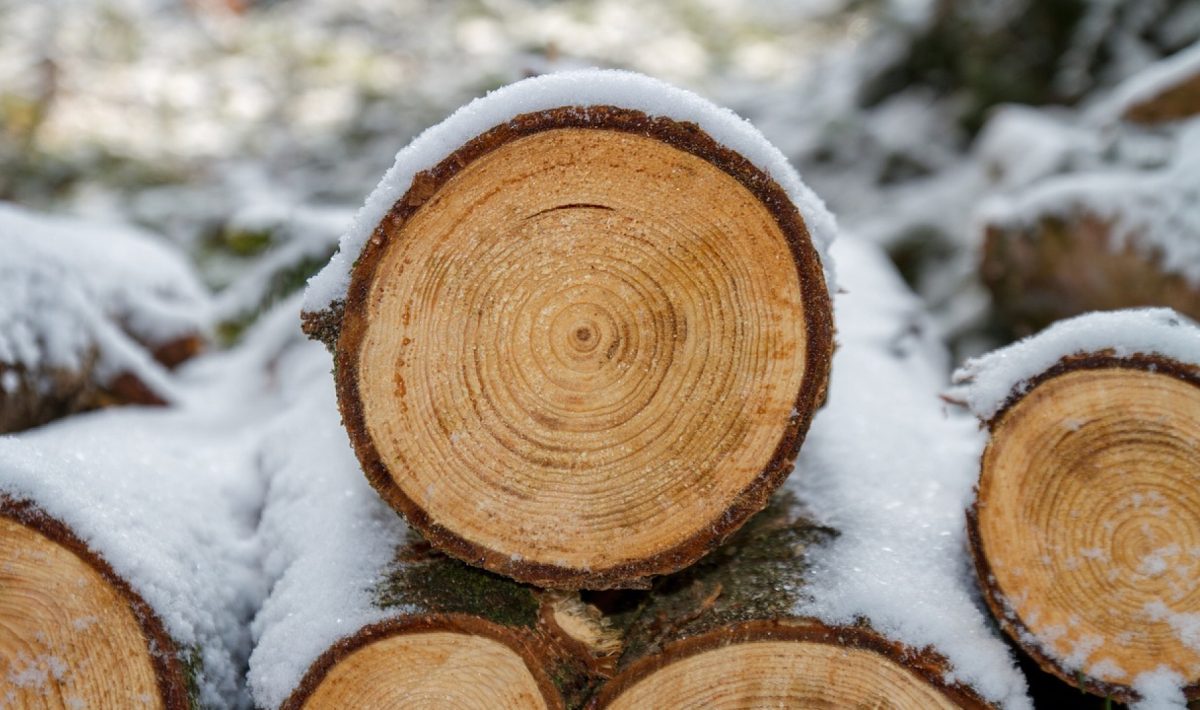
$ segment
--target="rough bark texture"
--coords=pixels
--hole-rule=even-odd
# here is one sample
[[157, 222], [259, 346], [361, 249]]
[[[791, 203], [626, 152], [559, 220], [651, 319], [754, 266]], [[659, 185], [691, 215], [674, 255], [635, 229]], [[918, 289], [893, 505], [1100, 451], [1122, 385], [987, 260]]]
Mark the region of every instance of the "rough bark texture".
[[[382, 222], [356, 262], [346, 302], [335, 304], [329, 311], [303, 314], [304, 330], [335, 350], [335, 372], [342, 416], [367, 477], [384, 498], [437, 547], [462, 560], [531, 584], [563, 589], [583, 588], [644, 587], [650, 577], [678, 570], [712, 550], [764, 505], [789, 471], [816, 408], [823, 402], [832, 347], [832, 311], [821, 265], [802, 219], [782, 189], [749, 161], [716, 143], [696, 126], [614, 107], [565, 108], [520, 116], [473, 139], [433, 169], [415, 177], [412, 186]], [[416, 212], [467, 165], [510, 142], [553, 129], [582, 129], [611, 131], [650, 137], [713, 164], [737, 180], [767, 208], [780, 228], [793, 257], [804, 307], [806, 360], [803, 384], [796, 396], [792, 413], [766, 466], [707, 527], [662, 552], [610, 566], [596, 565], [567, 566], [530, 560], [527, 555], [498, 552], [450, 529], [399, 487], [367, 428], [359, 376], [359, 361], [366, 325], [364, 316], [377, 267], [389, 241]]]
[[1070, 220], [1044, 218], [1031, 230], [1010, 230], [992, 226], [987, 231], [980, 270], [983, 281], [991, 292], [996, 316], [1007, 335], [1022, 337], [1038, 331], [1056, 321], [1095, 310], [1111, 310], [1143, 306], [1167, 306], [1193, 318], [1200, 318], [1200, 291], [1181, 275], [1166, 273], [1160, 268], [1157, 256], [1145, 254], [1130, 244], [1118, 251], [1111, 246], [1111, 224], [1092, 215], [1084, 214]]
[[590, 708], [605, 707], [625, 690], [669, 664], [704, 651], [739, 643], [776, 640], [820, 643], [875, 652], [914, 672], [960, 707], [990, 707], [971, 688], [945, 683], [946, 663], [932, 650], [916, 651], [884, 639], [864, 623], [850, 627], [831, 627], [817, 620], [795, 615], [812, 573], [807, 558], [807, 549], [836, 537], [838, 531], [812, 523], [790, 491], [777, 494], [767, 509], [747, 523], [729, 542], [683, 572], [660, 579], [650, 592], [634, 592], [600, 601], [608, 606], [612, 623], [624, 631], [624, 648], [615, 678], [593, 699]]
[[[1069, 667], [1061, 654], [1049, 652], [1041, 646], [1034, 632], [1013, 606], [1010, 596], [1020, 591], [1002, 589], [993, 562], [989, 557], [981, 529], [980, 516], [989, 503], [977, 486], [977, 497], [967, 512], [968, 536], [977, 578], [985, 600], [994, 618], [1015, 645], [1044, 672], [1081, 691], [1104, 698], [1106, 703], [1113, 701], [1128, 703], [1139, 698], [1128, 682], [1112, 682]], [[1110, 351], [1064, 357], [1054, 366], [1034, 378], [1018, 393], [1014, 393], [986, 424], [992, 435], [989, 452], [995, 445], [1015, 407], [1039, 387], [1065, 375], [1091, 371], [1119, 372], [1123, 370], [1160, 375], [1200, 388], [1200, 367], [1153, 355], [1137, 355], [1121, 357]], [[1130, 442], [1153, 446], [1155, 438], [1162, 435], [1147, 431], [1130, 440], [1130, 432], [1118, 432], [1121, 443]], [[1134, 613], [1126, 622], [1129, 632], [1140, 632], [1148, 623], [1146, 615]], [[1189, 700], [1200, 698], [1200, 683], [1193, 679], [1183, 690]], [[1042, 422], [1044, 428], [1066, 427], [1072, 433], [1087, 424]], [[1075, 525], [1071, 511], [1062, 511], [1059, 518], [1050, 522], [1059, 525]], [[1035, 689], [1052, 698], [1057, 691], [1039, 678]], [[1082, 421], [1091, 420], [1096, 413], [1073, 411]], [[1025, 560], [1029, 564], [1058, 564], [1059, 560]], [[1090, 462], [1076, 462], [1075, 466], [1085, 470], [1093, 466]], [[1080, 605], [1076, 613], [1086, 615], [1081, 600], [1076, 600]], [[1069, 567], [1059, 569], [1062, 574], [1073, 573]], [[1187, 481], [1173, 481], [1174, 486], [1187, 485]], [[1005, 560], [1010, 567], [1023, 561]], [[1142, 451], [1141, 457], [1152, 457], [1152, 452]], [[1123, 471], [1130, 479], [1136, 471]], [[989, 454], [984, 452], [985, 472]], [[1118, 435], [1110, 437], [1115, 447]], [[1122, 402], [1120, 408], [1133, 406]], [[1106, 557], [1112, 551], [1104, 550]], [[1159, 542], [1165, 545], [1169, 539]]]
[[[152, 608], [135, 592], [126, 580], [119, 576], [103, 558], [102, 553], [91, 550], [68, 526], [48, 515], [30, 501], [15, 499], [0, 493], [0, 516], [16, 522], [42, 535], [71, 552], [95, 570], [100, 576], [128, 605], [143, 632], [147, 653], [153, 666], [163, 707], [169, 710], [184, 710], [198, 706], [194, 681], [196, 669], [191, 664], [199, 662], [194, 655], [186, 664], [181, 658], [179, 649]], [[86, 673], [86, 669], [72, 669], [78, 673]]]
[[333, 645], [310, 666], [299, 686], [283, 705], [285, 710], [300, 709], [332, 668], [353, 652], [373, 642], [398, 634], [443, 631], [485, 636], [503, 644], [521, 656], [539, 684], [548, 708], [575, 708], [581, 706], [598, 682], [611, 672], [619, 645], [615, 634], [595, 609], [579, 601], [577, 596], [544, 591], [467, 565], [438, 552], [422, 541], [398, 550], [395, 564], [375, 589], [376, 603], [382, 610], [404, 608], [402, 615], [364, 628]]

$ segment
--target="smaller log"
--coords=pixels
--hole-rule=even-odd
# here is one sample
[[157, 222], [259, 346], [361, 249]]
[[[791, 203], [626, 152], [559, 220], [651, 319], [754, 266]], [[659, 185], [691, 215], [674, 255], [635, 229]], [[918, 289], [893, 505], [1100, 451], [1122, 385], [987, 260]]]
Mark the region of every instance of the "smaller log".
[[651, 591], [625, 625], [625, 647], [617, 674], [589, 705], [593, 708], [705, 707], [815, 707], [979, 708], [990, 707], [971, 687], [947, 682], [947, 662], [933, 649], [911, 649], [886, 639], [868, 625], [832, 626], [797, 614], [813, 571], [807, 561], [808, 547], [826, 542], [838, 533], [808, 520], [792, 493], [783, 491], [724, 546], [689, 569], [665, 579]]
[[141, 707], [152, 708], [233, 707], [241, 703], [242, 666], [249, 651], [248, 623], [258, 588], [257, 555], [249, 543], [254, 524], [242, 516], [244, 501], [236, 494], [250, 477], [238, 443], [227, 458], [217, 442], [204, 452], [194, 451], [196, 429], [222, 430], [212, 422], [147, 410], [116, 412], [62, 422], [16, 437], [0, 438], [0, 700], [14, 707]]
[[0, 635], [0, 698], [14, 707], [151, 707], [183, 710], [190, 707], [188, 671], [175, 644], [156, 613], [106, 561], [90, 549], [67, 525], [45, 513], [31, 502], [0, 495], [0, 627], [6, 631]]
[[970, 364], [958, 374], [961, 395], [986, 422], [991, 435], [982, 459], [976, 499], [968, 514], [971, 551], [984, 597], [1003, 630], [1047, 671], [1087, 692], [1124, 702], [1141, 699], [1140, 684], [1159, 673], [1174, 674], [1186, 698], [1200, 698], [1200, 654], [1189, 626], [1200, 612], [1200, 586], [1196, 582], [1196, 552], [1200, 544], [1200, 327], [1166, 310], [1082, 316]]
[[1122, 109], [1122, 118], [1133, 123], [1146, 124], [1157, 124], [1179, 120], [1200, 115], [1200, 44], [1196, 44], [1150, 66], [1129, 79], [1115, 91]]

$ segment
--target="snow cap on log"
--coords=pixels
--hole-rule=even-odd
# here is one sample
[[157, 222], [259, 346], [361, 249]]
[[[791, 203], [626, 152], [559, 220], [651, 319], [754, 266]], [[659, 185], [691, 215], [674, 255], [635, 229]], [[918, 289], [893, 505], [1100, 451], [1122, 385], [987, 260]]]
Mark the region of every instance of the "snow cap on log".
[[[21, 541], [38, 542], [47, 550], [67, 550], [60, 560], [82, 560], [64, 569], [95, 570], [112, 592], [106, 598], [127, 602], [133, 617], [141, 623], [143, 633], [132, 635], [133, 648], [113, 644], [107, 615], [38, 619], [31, 613], [4, 623], [34, 623], [41, 648], [24, 639], [37, 654], [0, 654], [0, 676], [27, 678], [33, 692], [47, 689], [62, 693], [106, 684], [112, 693], [128, 692], [136, 688], [159, 693], [165, 708], [187, 707], [190, 694], [204, 707], [234, 707], [242, 701], [241, 667], [249, 653], [248, 620], [259, 599], [260, 576], [253, 538], [258, 484], [234, 436], [232, 448], [214, 445], [197, 435], [195, 418], [159, 411], [112, 410], [98, 415], [77, 417], [13, 438], [0, 438], [0, 523], [14, 554], [0, 574], [3, 583], [23, 556], [37, 552], [21, 549]], [[146, 656], [154, 668], [149, 688], [126, 676], [98, 677], [103, 659], [125, 651], [123, 672]], [[32, 592], [39, 613], [82, 612], [73, 593], [36, 600], [54, 587], [44, 586]], [[6, 601], [0, 615], [22, 609]], [[105, 696], [104, 703], [118, 702], [119, 695]], [[44, 565], [36, 579], [49, 579]], [[79, 697], [82, 702], [100, 702], [96, 697]], [[136, 697], [123, 704], [134, 707]]]
[[1200, 115], [1200, 41], [1143, 69], [1118, 85], [1109, 98], [1098, 105], [1096, 112], [1142, 124], [1155, 124], [1184, 119]]
[[397, 154], [395, 162], [369, 197], [340, 241], [339, 250], [327, 266], [310, 280], [302, 309], [308, 313], [322, 313], [345, 299], [353, 265], [372, 234], [395, 203], [409, 190], [417, 174], [433, 168], [465, 143], [491, 129], [524, 114], [565, 107], [613, 106], [640, 111], [648, 115], [696, 124], [719, 143], [743, 156], [777, 182], [800, 211], [822, 261], [829, 289], [834, 290], [833, 267], [827, 252], [837, 230], [834, 219], [821, 200], [804, 184], [786, 158], [749, 121], [690, 92], [630, 71], [590, 69], [549, 74], [524, 80], [496, 90], [464, 106], [442, 122], [426, 130]]
[[1034, 335], [965, 363], [953, 375], [954, 386], [948, 393], [949, 398], [966, 406], [982, 421], [990, 423], [1003, 408], [1027, 391], [1035, 379], [1065, 359], [1106, 353], [1119, 358], [1135, 356], [1163, 357], [1185, 365], [1200, 368], [1200, 325], [1170, 309], [1148, 308], [1086, 314], [1057, 323]]

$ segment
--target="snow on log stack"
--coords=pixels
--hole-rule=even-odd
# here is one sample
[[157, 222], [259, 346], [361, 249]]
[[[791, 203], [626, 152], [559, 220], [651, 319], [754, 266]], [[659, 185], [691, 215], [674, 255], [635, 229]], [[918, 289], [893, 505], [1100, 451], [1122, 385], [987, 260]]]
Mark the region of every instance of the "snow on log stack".
[[370, 198], [329, 265], [309, 283], [304, 316], [306, 330], [334, 349], [339, 408], [365, 474], [382, 496], [434, 545], [469, 563], [530, 583], [557, 588], [629, 587], [682, 568], [712, 549], [762, 507], [787, 474], [825, 388], [833, 340], [825, 249], [833, 234], [832, 219], [779, 153], [747, 122], [687, 92], [623, 71], [587, 71], [544, 76], [507, 87], [465, 107], [406, 147]]
[[956, 375], [958, 396], [987, 424], [991, 438], [982, 459], [976, 502], [969, 515], [972, 550], [986, 600], [1005, 631], [1048, 671], [1088, 691], [1125, 702], [1138, 698], [1164, 704], [1200, 697], [1200, 443], [1200, 326], [1166, 308], [1085, 315], [1056, 325], [1031, 338], [967, 363]]
[[241, 703], [241, 668], [249, 651], [248, 621], [258, 602], [259, 577], [253, 540], [254, 510], [241, 504], [255, 497], [256, 479], [226, 455], [230, 450], [197, 437], [195, 420], [172, 414], [127, 411], [70, 420], [0, 443], [0, 707], [143, 708], [236, 707]]
[[[1025, 336], [1059, 320], [1091, 311], [1148, 306], [1170, 307], [1193, 318], [1200, 318], [1200, 155], [1200, 59], [1200, 45], [1153, 66], [1126, 82], [1091, 118], [1105, 124], [1103, 131], [1049, 138], [1047, 121], [1036, 127], [1038, 138], [1057, 147], [1040, 147], [1034, 158], [1025, 158], [1028, 142], [1014, 147], [1025, 163], [1037, 165], [1067, 159], [1069, 139], [1087, 136], [1092, 144], [1086, 151], [1079, 144], [1071, 148], [1075, 160], [1093, 164], [1090, 169], [1047, 177], [1012, 195], [993, 198], [980, 213], [985, 227], [980, 276], [991, 293], [996, 317], [1014, 333]], [[1151, 104], [1163, 122], [1152, 134], [1141, 127], [1120, 123], [1120, 116], [1138, 115], [1147, 122]], [[1167, 157], [1166, 165], [1156, 165], [1160, 151]], [[1180, 109], [1191, 100], [1191, 110]], [[1114, 165], [1109, 153], [1119, 157]]]
[[574, 596], [545, 592], [467, 565], [428, 548], [368, 486], [339, 423], [331, 380], [323, 379], [308, 387], [308, 393], [268, 437], [262, 458], [271, 479], [260, 532], [273, 589], [252, 627], [257, 641], [250, 663], [249, 683], [256, 705], [263, 708], [327, 708], [425, 706], [476, 708], [573, 708], [588, 694], [600, 668], [612, 664], [616, 644], [597, 617]]
[[162, 404], [172, 396], [165, 369], [193, 355], [200, 347], [208, 326], [208, 297], [184, 257], [151, 236], [128, 227], [107, 227], [83, 221], [40, 215], [0, 203], [0, 237], [5, 251], [0, 259], [0, 433], [23, 429], [81, 410], [112, 403]]

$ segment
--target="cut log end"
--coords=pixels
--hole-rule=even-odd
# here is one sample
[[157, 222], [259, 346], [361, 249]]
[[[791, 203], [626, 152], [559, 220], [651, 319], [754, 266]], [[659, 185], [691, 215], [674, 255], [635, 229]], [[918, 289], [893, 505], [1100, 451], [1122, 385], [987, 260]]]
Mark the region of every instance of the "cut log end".
[[366, 629], [332, 647], [312, 668], [296, 692], [282, 705], [283, 710], [317, 710], [354, 707], [449, 707], [485, 710], [560, 710], [563, 706], [562, 698], [523, 644], [503, 629], [475, 619], [439, 617], [410, 619], [402, 622], [386, 622]]
[[1130, 687], [1138, 675], [1165, 667], [1186, 680], [1191, 698], [1200, 694], [1200, 650], [1188, 626], [1200, 611], [1200, 585], [1196, 585], [1197, 552], [1200, 548], [1200, 383], [1194, 372], [1170, 362], [1093, 357], [1058, 367], [996, 417], [983, 459], [977, 501], [970, 517], [973, 554], [989, 604], [1006, 630], [1049, 671], [1092, 692], [1127, 702], [1137, 696]]
[[631, 667], [604, 689], [592, 707], [616, 710], [661, 707], [687, 707], [691, 708], [808, 707], [978, 708], [989, 707], [977, 695], [961, 687], [948, 685], [941, 679], [944, 666], [938, 658], [907, 652], [864, 628], [832, 628], [816, 622], [799, 621], [781, 624], [765, 623], [724, 630], [667, 648], [663, 653]]
[[63, 526], [28, 507], [0, 500], [0, 698], [13, 707], [103, 707], [188, 708], [188, 697], [181, 667], [172, 651], [174, 647], [144, 603], [100, 561], [93, 556]]
[[365, 469], [379, 491], [435, 544], [460, 558], [527, 582], [558, 588], [629, 586], [648, 576], [673, 571], [704, 554], [763, 505], [785, 474], [824, 390], [832, 341], [830, 306], [820, 264], [800, 216], [777, 185], [749, 162], [712, 141], [695, 127], [620, 109], [596, 107], [529, 114], [483, 134], [419, 179], [383, 221], [353, 272], [337, 347], [337, 380], [344, 419]]

